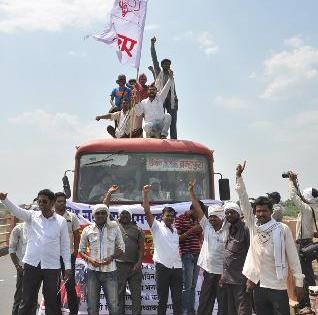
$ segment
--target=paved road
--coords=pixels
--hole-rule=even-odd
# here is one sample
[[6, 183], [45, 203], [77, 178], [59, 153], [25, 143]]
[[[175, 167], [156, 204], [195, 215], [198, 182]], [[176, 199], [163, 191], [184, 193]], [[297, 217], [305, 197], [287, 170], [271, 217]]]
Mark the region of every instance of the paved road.
[[[0, 315], [11, 315], [12, 313], [13, 295], [14, 297], [16, 278], [16, 271], [12, 263], [9, 255], [4, 256], [0, 257]], [[39, 303], [41, 298], [41, 294], [39, 294]], [[41, 288], [40, 291], [41, 293]]]
[[11, 262], [9, 255], [4, 255], [6, 256], [0, 257], [0, 298], [1, 304], [0, 308], [1, 312], [2, 315], [10, 315], [12, 311], [13, 296], [15, 291], [16, 273], [15, 269], [12, 263]]

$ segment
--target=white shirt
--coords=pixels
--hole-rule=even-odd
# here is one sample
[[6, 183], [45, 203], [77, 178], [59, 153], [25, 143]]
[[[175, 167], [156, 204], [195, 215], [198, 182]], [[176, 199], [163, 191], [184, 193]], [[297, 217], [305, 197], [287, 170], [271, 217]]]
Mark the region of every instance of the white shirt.
[[70, 242], [70, 252], [73, 253], [74, 251], [74, 236], [73, 232], [74, 232], [80, 229], [80, 224], [79, 220], [75, 214], [69, 211], [65, 211], [64, 215], [62, 216], [66, 219], [67, 223], [69, 236]]
[[[99, 229], [98, 226], [94, 223], [84, 228], [81, 235], [81, 239], [79, 249], [80, 252], [86, 253], [89, 246], [90, 251], [89, 256], [98, 260], [101, 261], [115, 254], [116, 247], [117, 248], [121, 249], [124, 253], [125, 249], [125, 244], [118, 224], [114, 221], [110, 221], [101, 229]], [[105, 272], [111, 272], [116, 270], [116, 264], [114, 260], [110, 264], [99, 267], [95, 267], [88, 262], [88, 268], [92, 270], [100, 271]]]
[[[250, 246], [242, 273], [249, 279], [255, 283], [260, 282], [261, 287], [279, 290], [287, 290], [286, 277], [284, 279], [278, 280], [276, 271], [274, 254], [273, 233], [269, 232], [269, 237], [267, 242], [260, 243], [257, 233], [257, 227], [256, 222], [257, 220], [253, 213], [242, 177], [238, 177], [237, 180], [236, 189], [238, 193], [241, 207], [244, 215], [245, 222], [249, 229], [250, 233], [251, 246]], [[295, 243], [293, 239], [292, 234], [289, 228], [286, 224], [281, 223], [280, 222], [284, 236], [286, 261], [295, 280], [296, 286], [301, 287], [303, 286], [303, 276], [299, 259]], [[260, 260], [260, 272], [258, 273], [255, 268], [256, 263], [255, 259]]]
[[[318, 220], [318, 203], [308, 204], [302, 201], [298, 195], [297, 190], [290, 179], [288, 188], [289, 192], [289, 197], [291, 200], [300, 211], [297, 218], [296, 229], [296, 240], [303, 239], [312, 239], [316, 230], [312, 213], [311, 207], [315, 210], [316, 220]], [[302, 237], [301, 234], [301, 227], [302, 229]], [[302, 226], [301, 224], [302, 221]]]
[[131, 131], [142, 128], [142, 117], [136, 115], [135, 110], [136, 109], [132, 109], [124, 114], [123, 110], [116, 112], [111, 114], [111, 120], [119, 122], [115, 132], [116, 137], [119, 138], [123, 136], [124, 134], [129, 135]]
[[182, 268], [182, 264], [180, 255], [179, 250], [179, 236], [177, 230], [173, 225], [173, 232], [167, 227], [163, 221], [154, 220], [151, 229], [153, 240], [154, 248], [153, 261], [161, 264], [168, 268]]
[[60, 260], [60, 256], [62, 256], [65, 265], [65, 269], [71, 269], [70, 255], [70, 243], [66, 219], [61, 216], [54, 213], [51, 217], [47, 218], [43, 216], [41, 211], [26, 210], [14, 205], [7, 197], [2, 203], [9, 209], [14, 216], [24, 221], [28, 232], [26, 251], [23, 260], [23, 262], [35, 267], [41, 264], [41, 269], [61, 269]]
[[152, 101], [148, 98], [144, 100], [143, 100], [138, 104], [135, 107], [136, 115], [140, 116], [144, 114], [145, 120], [145, 122], [148, 122], [156, 120], [162, 120], [164, 117], [164, 109], [163, 105], [165, 100], [167, 96], [172, 83], [172, 79], [169, 79], [166, 84], [162, 90], [157, 92], [157, 94], [153, 101]]
[[24, 223], [20, 223], [15, 226], [11, 232], [9, 242], [9, 254], [11, 254], [15, 253], [17, 257], [19, 260], [19, 265], [23, 267], [23, 265], [22, 261], [25, 253], [27, 241], [27, 232], [25, 228], [25, 224]]
[[224, 223], [221, 229], [216, 232], [210, 222], [204, 215], [200, 222], [203, 232], [204, 238], [197, 264], [203, 269], [209, 273], [218, 274], [223, 274], [223, 263], [225, 246], [228, 236], [228, 224]]

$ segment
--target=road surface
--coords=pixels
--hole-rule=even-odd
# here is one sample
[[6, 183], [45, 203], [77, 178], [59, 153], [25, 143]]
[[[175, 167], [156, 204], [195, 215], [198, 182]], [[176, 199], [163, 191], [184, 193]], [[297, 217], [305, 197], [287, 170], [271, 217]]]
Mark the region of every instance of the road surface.
[[13, 297], [15, 291], [16, 275], [16, 271], [12, 263], [9, 254], [4, 256], [0, 257], [0, 298], [1, 304], [0, 308], [1, 310], [1, 314], [6, 315], [10, 315], [12, 311]]

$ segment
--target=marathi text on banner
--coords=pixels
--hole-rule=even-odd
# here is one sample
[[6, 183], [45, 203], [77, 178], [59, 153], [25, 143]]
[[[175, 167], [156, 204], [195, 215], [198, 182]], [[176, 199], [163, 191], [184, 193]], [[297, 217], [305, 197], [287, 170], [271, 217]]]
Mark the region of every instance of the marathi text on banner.
[[139, 69], [140, 61], [144, 29], [147, 7], [147, 0], [115, 0], [113, 7], [110, 14], [110, 18], [109, 22], [106, 26], [104, 31], [98, 34], [92, 35], [93, 38], [106, 44], [111, 46], [116, 49], [119, 60], [122, 64], [128, 64]]

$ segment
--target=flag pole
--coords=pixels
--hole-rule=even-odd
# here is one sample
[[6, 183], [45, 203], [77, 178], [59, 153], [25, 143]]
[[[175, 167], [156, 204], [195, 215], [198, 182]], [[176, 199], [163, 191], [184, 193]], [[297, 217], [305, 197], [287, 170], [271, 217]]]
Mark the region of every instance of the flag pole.
[[[132, 107], [131, 107], [130, 111], [132, 111], [131, 116], [132, 114], [131, 120], [132, 118], [132, 127], [130, 131], [130, 138], [132, 138], [132, 132], [134, 131], [135, 127], [135, 117], [136, 119], [135, 110], [135, 99], [133, 99]], [[137, 85], [139, 74], [139, 67], [137, 68], [136, 79], [136, 83]], [[134, 88], [136, 91], [135, 87]]]

